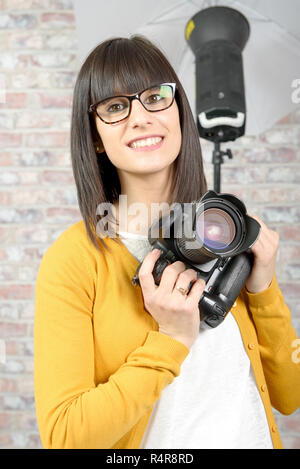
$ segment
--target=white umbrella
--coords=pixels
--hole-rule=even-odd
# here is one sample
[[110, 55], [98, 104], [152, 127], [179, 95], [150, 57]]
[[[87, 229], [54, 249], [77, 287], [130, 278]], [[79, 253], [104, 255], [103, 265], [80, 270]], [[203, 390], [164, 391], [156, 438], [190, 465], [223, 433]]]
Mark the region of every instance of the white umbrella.
[[128, 37], [136, 32], [145, 35], [163, 50], [175, 69], [186, 91], [195, 115], [195, 57], [185, 39], [185, 27], [190, 18], [201, 9], [211, 6], [227, 6], [237, 9], [248, 19], [251, 29], [250, 37], [243, 52], [243, 57], [247, 113], [246, 135], [258, 135], [271, 127], [283, 117], [300, 106], [300, 0], [228, 0], [161, 0], [157, 3], [146, 0], [112, 0], [108, 2], [95, 0], [75, 0], [75, 11], [76, 15], [80, 57], [84, 59], [95, 45], [112, 36], [121, 36]]

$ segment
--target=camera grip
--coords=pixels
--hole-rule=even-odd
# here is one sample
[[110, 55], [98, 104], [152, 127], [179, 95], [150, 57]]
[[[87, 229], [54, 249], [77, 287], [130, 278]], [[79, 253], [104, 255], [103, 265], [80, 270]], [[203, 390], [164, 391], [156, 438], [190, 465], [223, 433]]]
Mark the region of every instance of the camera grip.
[[253, 255], [251, 251], [246, 251], [236, 256], [231, 258], [224, 269], [218, 280], [209, 291], [204, 293], [199, 303], [200, 317], [205, 327], [213, 328], [218, 326], [224, 319], [240, 293], [251, 271], [253, 264]]
[[[171, 260], [170, 260], [166, 258], [161, 258], [163, 259], [158, 259], [155, 263], [152, 273], [153, 275], [155, 284], [158, 285], [160, 284], [161, 277], [165, 268], [169, 265], [171, 264]], [[132, 279], [132, 284], [136, 286], [139, 285], [139, 276], [138, 276], [140, 268], [142, 264], [143, 263], [140, 263], [137, 269], [133, 278]]]
[[251, 251], [246, 251], [232, 258], [226, 267], [226, 271], [221, 277], [221, 279], [217, 286], [216, 294], [222, 298], [222, 300], [226, 302], [228, 309], [230, 309], [238, 296], [246, 281], [251, 271], [253, 264], [253, 255]]

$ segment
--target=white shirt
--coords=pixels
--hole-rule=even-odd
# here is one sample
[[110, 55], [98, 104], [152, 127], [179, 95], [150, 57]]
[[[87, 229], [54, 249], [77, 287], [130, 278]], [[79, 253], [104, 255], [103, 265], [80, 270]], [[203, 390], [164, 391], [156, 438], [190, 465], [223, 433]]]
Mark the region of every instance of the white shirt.
[[[263, 404], [258, 391], [250, 361], [244, 347], [238, 326], [232, 314], [229, 312], [223, 323], [214, 329], [200, 329], [198, 337], [181, 367], [181, 374], [163, 390], [160, 399], [156, 402], [143, 438], [140, 449], [236, 449], [274, 449]], [[120, 237], [129, 251], [141, 262], [151, 249], [148, 239], [144, 236], [120, 232]]]

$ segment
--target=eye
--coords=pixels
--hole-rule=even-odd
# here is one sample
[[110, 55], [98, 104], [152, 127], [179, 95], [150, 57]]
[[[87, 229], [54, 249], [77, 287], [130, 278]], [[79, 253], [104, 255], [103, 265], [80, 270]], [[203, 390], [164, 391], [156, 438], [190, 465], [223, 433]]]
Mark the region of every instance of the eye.
[[107, 109], [107, 112], [112, 112], [112, 113], [116, 112], [121, 111], [124, 109], [124, 105], [120, 103], [116, 103], [112, 105]]
[[147, 99], [148, 103], [150, 104], [154, 104], [160, 101], [162, 98], [160, 94], [153, 94], [147, 97]]
[[120, 97], [117, 97], [113, 98], [109, 98], [99, 103], [98, 107], [98, 111], [101, 115], [101, 113], [106, 114], [112, 114], [121, 113], [128, 109], [128, 100], [125, 98]]

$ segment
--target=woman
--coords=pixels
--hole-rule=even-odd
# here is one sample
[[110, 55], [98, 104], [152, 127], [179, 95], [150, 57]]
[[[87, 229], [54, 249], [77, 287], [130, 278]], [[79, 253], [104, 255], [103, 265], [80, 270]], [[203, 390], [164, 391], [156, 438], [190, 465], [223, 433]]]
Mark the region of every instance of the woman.
[[[134, 36], [129, 39], [113, 38], [102, 43], [92, 51], [80, 70], [74, 92], [71, 138], [72, 162], [82, 220], [66, 230], [45, 253], [38, 274], [36, 288], [35, 349], [35, 390], [37, 418], [43, 446], [50, 448], [280, 448], [281, 444], [270, 404], [284, 414], [294, 412], [300, 404], [299, 393], [300, 375], [299, 366], [291, 358], [296, 334], [290, 323], [290, 313], [279, 290], [274, 271], [279, 237], [260, 221], [262, 228], [259, 238], [253, 246], [254, 265], [245, 287], [222, 325], [210, 331], [199, 329], [199, 300], [205, 287], [204, 281], [196, 279], [196, 272], [178, 261], [165, 268], [159, 287], [154, 284], [152, 270], [160, 252], [152, 251], [146, 236], [152, 206], [156, 203], [189, 202], [199, 199], [206, 191], [198, 133], [183, 89], [174, 71], [162, 53], [144, 37]], [[134, 225], [134, 213], [129, 211], [121, 224], [120, 196], [127, 196], [127, 207], [137, 203], [148, 209], [138, 226]], [[112, 204], [114, 218], [106, 224], [97, 224], [104, 219], [103, 204]], [[130, 283], [140, 261], [144, 261], [139, 272], [140, 288]], [[104, 231], [107, 227], [116, 229], [116, 236], [105, 237]], [[186, 289], [191, 281], [193, 285], [188, 295]]]

